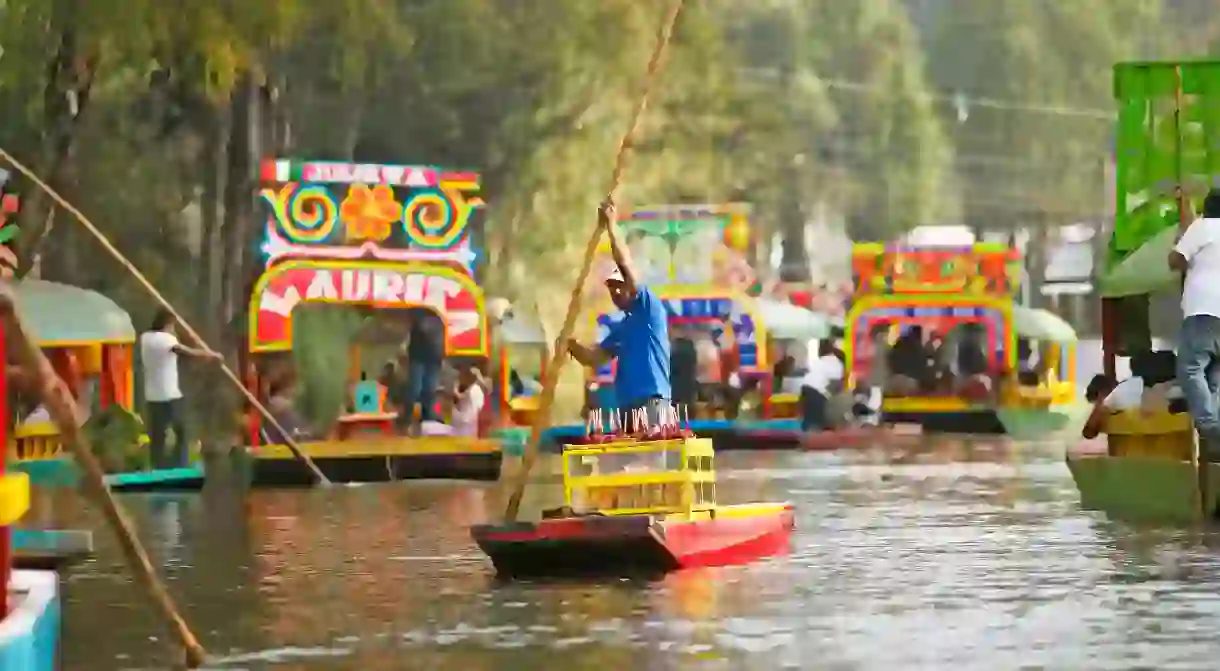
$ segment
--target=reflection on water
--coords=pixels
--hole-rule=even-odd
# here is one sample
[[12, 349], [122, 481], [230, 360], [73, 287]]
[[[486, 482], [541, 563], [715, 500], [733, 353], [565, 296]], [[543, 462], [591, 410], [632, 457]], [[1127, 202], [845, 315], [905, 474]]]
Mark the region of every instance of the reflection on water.
[[[660, 582], [498, 584], [467, 535], [466, 527], [491, 515], [492, 489], [451, 483], [415, 483], [296, 492], [262, 492], [242, 502], [220, 491], [197, 496], [124, 498], [190, 620], [224, 669], [505, 669], [978, 668], [1215, 668], [1220, 649], [1215, 633], [1220, 617], [1219, 539], [1196, 534], [1127, 528], [1081, 511], [1059, 448], [960, 441], [849, 454], [728, 454], [720, 456], [721, 495], [727, 500], [786, 498], [798, 505], [798, 528], [791, 555], [749, 566], [677, 573]], [[100, 557], [72, 575], [68, 587], [66, 669], [165, 669], [171, 660], [147, 606], [126, 576], [110, 539], [99, 533]]]

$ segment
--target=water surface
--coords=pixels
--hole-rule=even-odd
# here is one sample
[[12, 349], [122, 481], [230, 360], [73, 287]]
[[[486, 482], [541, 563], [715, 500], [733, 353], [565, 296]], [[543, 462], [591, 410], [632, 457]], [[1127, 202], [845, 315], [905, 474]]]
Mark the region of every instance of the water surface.
[[[188, 618], [219, 663], [214, 668], [249, 669], [641, 669], [1207, 669], [1220, 667], [1220, 557], [1217, 540], [1197, 533], [1131, 529], [1082, 510], [1059, 446], [999, 446], [958, 441], [896, 455], [882, 452], [725, 454], [719, 457], [722, 499], [789, 499], [798, 507], [792, 554], [747, 566], [679, 573], [659, 582], [500, 584], [468, 536], [466, 527], [492, 514], [493, 493], [487, 486], [428, 482], [254, 494], [244, 502], [227, 495], [123, 497]], [[159, 625], [125, 571], [108, 533], [99, 532], [100, 556], [73, 573], [67, 586], [65, 669], [166, 669], [172, 660]]]

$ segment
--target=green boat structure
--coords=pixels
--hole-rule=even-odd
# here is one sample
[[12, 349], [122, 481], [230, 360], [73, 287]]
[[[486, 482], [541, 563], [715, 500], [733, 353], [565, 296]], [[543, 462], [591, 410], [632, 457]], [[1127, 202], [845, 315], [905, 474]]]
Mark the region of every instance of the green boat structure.
[[[1115, 358], [1135, 351], [1151, 349], [1150, 296], [1179, 292], [1181, 277], [1169, 269], [1165, 261], [1174, 244], [1180, 222], [1176, 192], [1180, 185], [1189, 198], [1202, 198], [1208, 188], [1220, 186], [1220, 61], [1125, 62], [1114, 67], [1114, 95], [1119, 108], [1118, 120], [1115, 223], [1106, 258], [1106, 271], [1099, 283], [1103, 298], [1103, 350], [1107, 372], [1113, 375]], [[1196, 436], [1187, 414], [1128, 412], [1111, 414], [1104, 425], [1105, 450], [1070, 450], [1066, 461], [1078, 488], [1083, 506], [1125, 520], [1169, 524], [1194, 524], [1217, 516], [1220, 464], [1196, 465]]]

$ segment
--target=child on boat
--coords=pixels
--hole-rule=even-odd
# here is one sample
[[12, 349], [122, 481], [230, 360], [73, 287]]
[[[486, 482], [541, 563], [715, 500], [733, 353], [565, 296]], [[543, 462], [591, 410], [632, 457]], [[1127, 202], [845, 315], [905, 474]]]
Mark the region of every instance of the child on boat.
[[1183, 394], [1176, 381], [1176, 355], [1171, 351], [1145, 351], [1132, 354], [1130, 366], [1132, 375], [1121, 383], [1106, 375], [1097, 375], [1090, 382], [1086, 390], [1086, 400], [1093, 404], [1093, 409], [1082, 431], [1083, 438], [1091, 439], [1103, 432], [1105, 420], [1110, 414], [1138, 409], [1147, 413], [1184, 411]]

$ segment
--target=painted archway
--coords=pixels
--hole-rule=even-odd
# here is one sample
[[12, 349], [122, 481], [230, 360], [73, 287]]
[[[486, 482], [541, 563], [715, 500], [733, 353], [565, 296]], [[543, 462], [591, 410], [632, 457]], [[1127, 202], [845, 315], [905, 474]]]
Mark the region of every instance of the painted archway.
[[292, 347], [292, 312], [300, 303], [367, 305], [377, 308], [425, 308], [442, 317], [445, 327], [446, 355], [451, 356], [487, 356], [489, 351], [488, 334], [483, 292], [469, 275], [448, 267], [427, 263], [399, 263], [379, 261], [291, 260], [270, 267], [254, 286], [250, 302], [249, 350], [253, 353], [290, 351]]

